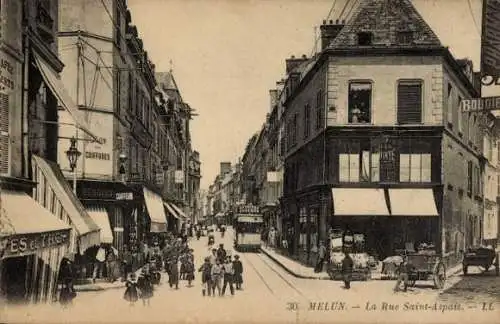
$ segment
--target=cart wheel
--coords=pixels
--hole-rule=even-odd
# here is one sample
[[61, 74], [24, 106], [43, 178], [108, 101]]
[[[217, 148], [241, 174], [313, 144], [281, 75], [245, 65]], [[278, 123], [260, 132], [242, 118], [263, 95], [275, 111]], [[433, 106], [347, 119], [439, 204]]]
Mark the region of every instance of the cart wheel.
[[445, 267], [443, 263], [439, 263], [435, 269], [435, 272], [433, 277], [434, 283], [436, 289], [442, 289], [444, 286], [446, 279], [446, 272]]

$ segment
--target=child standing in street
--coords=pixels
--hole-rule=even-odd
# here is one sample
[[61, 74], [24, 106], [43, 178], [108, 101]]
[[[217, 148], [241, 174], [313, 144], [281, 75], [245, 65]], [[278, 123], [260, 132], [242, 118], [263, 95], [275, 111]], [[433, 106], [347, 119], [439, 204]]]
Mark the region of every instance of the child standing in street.
[[124, 295], [124, 299], [130, 303], [130, 306], [134, 306], [135, 302], [137, 302], [138, 298], [137, 283], [136, 276], [134, 272], [132, 272], [127, 280], [126, 285], [126, 290]]
[[151, 276], [148, 269], [144, 267], [138, 281], [137, 285], [140, 291], [140, 296], [143, 301], [143, 306], [147, 306], [146, 305], [150, 306], [150, 298], [153, 297], [153, 286]]
[[242, 263], [240, 260], [239, 255], [235, 255], [234, 258], [233, 265], [234, 277], [234, 281], [236, 288], [236, 290], [241, 290], [242, 288], [243, 279], [242, 278], [243, 268]]
[[212, 293], [214, 297], [215, 295], [215, 290], [217, 287], [218, 295], [221, 296], [222, 294], [222, 282], [224, 275], [224, 273], [223, 268], [219, 259], [216, 259], [216, 264], [212, 266], [211, 270], [212, 288]]
[[211, 296], [212, 284], [211, 277], [211, 273], [212, 263], [211, 265], [210, 260], [207, 256], [204, 260], [204, 264], [202, 265], [198, 271], [202, 273], [202, 293], [204, 297], [208, 292], [208, 296]]

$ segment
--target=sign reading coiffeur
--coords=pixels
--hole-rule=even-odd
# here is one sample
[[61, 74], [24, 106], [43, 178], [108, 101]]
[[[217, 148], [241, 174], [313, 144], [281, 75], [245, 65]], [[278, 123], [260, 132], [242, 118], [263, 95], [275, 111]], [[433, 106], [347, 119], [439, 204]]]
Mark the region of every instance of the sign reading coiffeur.
[[70, 236], [70, 230], [65, 230], [52, 232], [28, 234], [24, 235], [13, 235], [8, 237], [2, 243], [4, 250], [4, 256], [19, 256], [31, 254], [40, 249], [50, 248], [68, 244]]

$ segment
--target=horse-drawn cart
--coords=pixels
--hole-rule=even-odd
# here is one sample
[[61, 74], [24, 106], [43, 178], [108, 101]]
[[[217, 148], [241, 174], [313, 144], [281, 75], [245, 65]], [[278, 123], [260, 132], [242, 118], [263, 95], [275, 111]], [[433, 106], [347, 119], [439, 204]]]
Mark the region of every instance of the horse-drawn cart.
[[435, 254], [414, 253], [412, 254], [407, 254], [408, 259], [408, 263], [411, 269], [408, 274], [408, 286], [415, 286], [416, 281], [425, 281], [432, 280], [436, 289], [443, 289], [446, 279], [446, 268], [439, 255]]
[[492, 248], [480, 247], [478, 248], [469, 248], [465, 254], [462, 262], [464, 275], [468, 275], [468, 266], [477, 266], [483, 268], [483, 272], [488, 271], [493, 264], [495, 267], [497, 277], [500, 271], [499, 264], [499, 257], [497, 252]]

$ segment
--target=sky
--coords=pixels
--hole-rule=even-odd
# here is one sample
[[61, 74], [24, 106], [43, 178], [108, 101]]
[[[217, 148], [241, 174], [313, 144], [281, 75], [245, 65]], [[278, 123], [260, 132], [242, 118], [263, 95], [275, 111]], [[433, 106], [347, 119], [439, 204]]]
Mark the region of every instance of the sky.
[[[173, 73], [184, 101], [196, 110], [197, 116], [191, 121], [192, 145], [200, 153], [202, 177], [201, 188], [206, 190], [218, 174], [220, 161], [236, 162], [243, 154], [249, 138], [261, 128], [270, 109], [269, 90], [275, 88], [277, 81], [284, 77], [286, 58], [305, 54], [309, 57], [313, 52], [315, 40], [315, 27], [319, 33], [319, 26], [334, 4], [330, 19], [338, 19], [346, 0], [129, 0], [128, 4], [132, 17], [132, 24], [137, 25], [139, 36], [144, 40], [144, 47], [159, 72], [173, 69]], [[456, 58], [469, 57], [473, 61], [475, 71], [479, 69], [480, 57], [481, 0], [411, 0], [414, 5], [440, 39], [444, 46], [448, 46]]]

